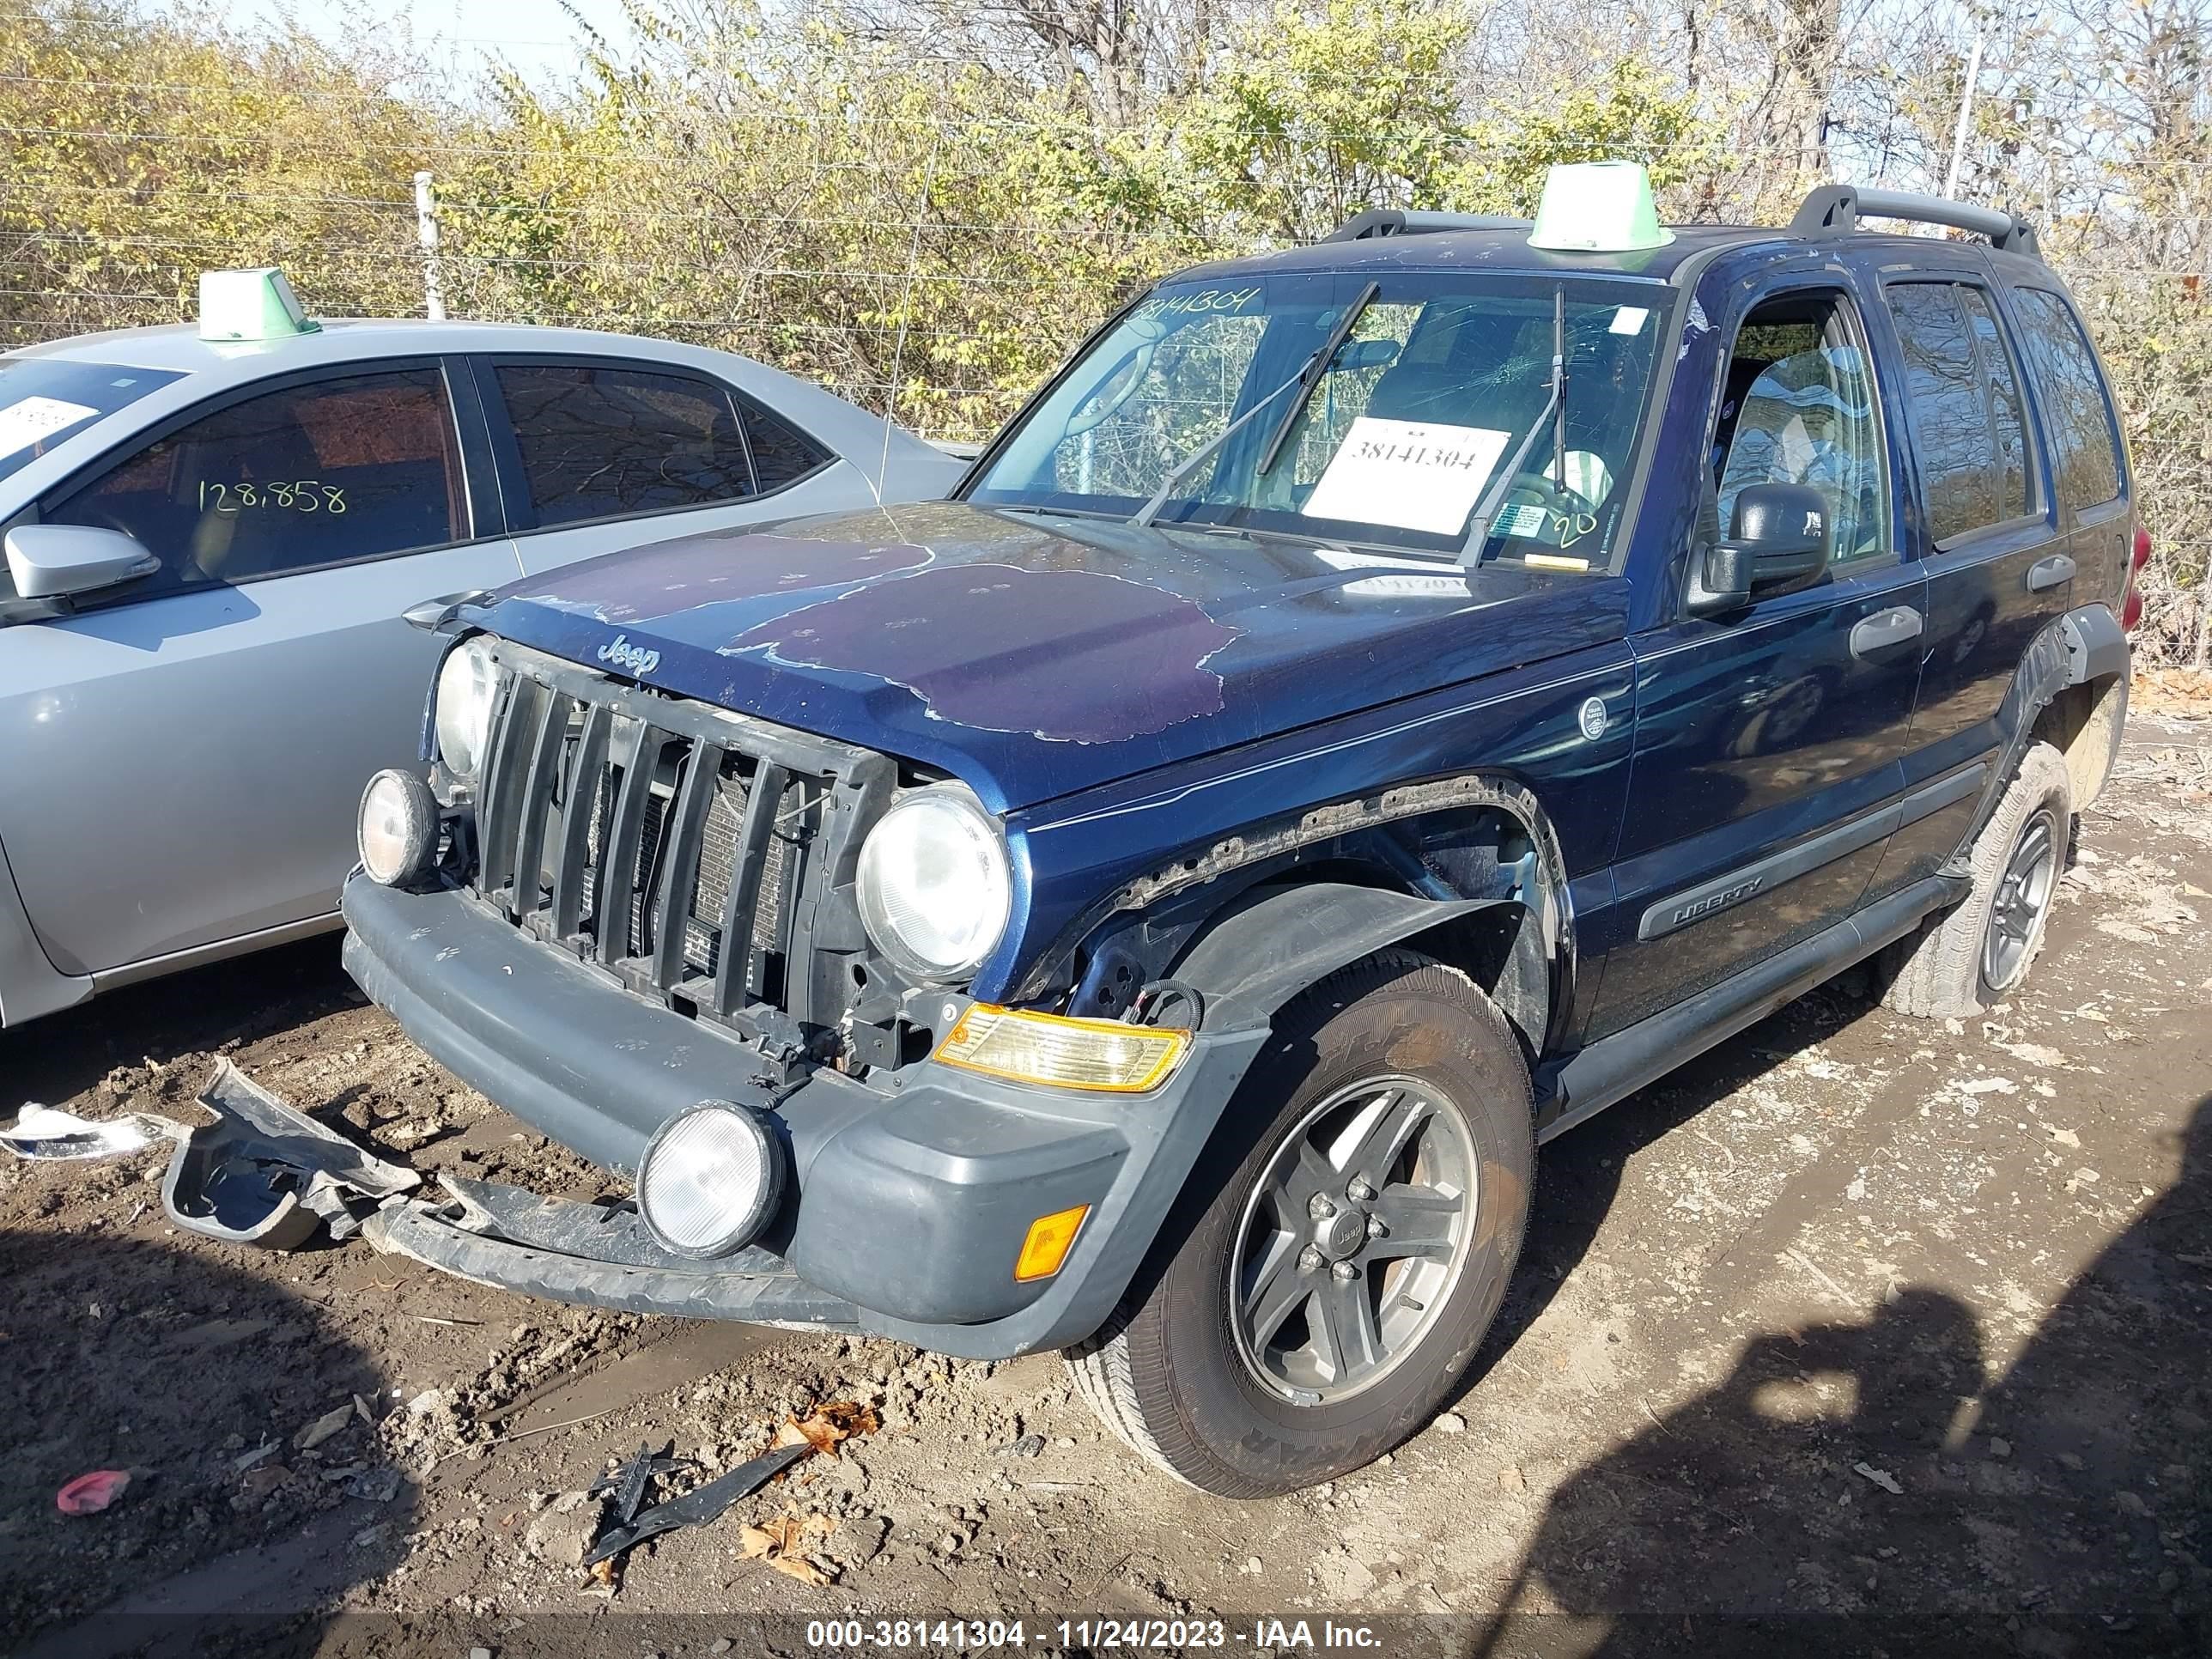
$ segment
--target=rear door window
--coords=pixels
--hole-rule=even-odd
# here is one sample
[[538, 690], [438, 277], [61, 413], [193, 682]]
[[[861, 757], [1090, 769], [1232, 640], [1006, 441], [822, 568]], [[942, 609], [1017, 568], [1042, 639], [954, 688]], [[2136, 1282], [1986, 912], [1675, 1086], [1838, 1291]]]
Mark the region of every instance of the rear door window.
[[1925, 500], [1930, 538], [1938, 546], [1985, 527], [2021, 518], [2032, 511], [2020, 399], [2009, 360], [1980, 294], [1972, 294], [1990, 330], [1985, 352], [1982, 331], [1960, 284], [1908, 282], [1889, 287], [1887, 296], [1903, 351], [1914, 442]]
[[707, 380], [620, 363], [506, 363], [495, 369], [538, 527], [667, 511], [743, 499], [757, 493], [753, 467], [735, 398], [727, 388]]
[[209, 582], [233, 582], [384, 556], [461, 541], [469, 532], [465, 485], [442, 372], [425, 367], [324, 379], [293, 385], [229, 404], [138, 449], [97, 478], [41, 510], [45, 522], [104, 526], [125, 531], [161, 559], [162, 570], [118, 594], [129, 599]]
[[2033, 510], [2025, 415], [2018, 379], [2004, 331], [1983, 289], [1962, 285], [1956, 291], [1968, 319], [1980, 363], [1980, 377], [1988, 404], [1996, 443], [1992, 477], [1996, 501], [2007, 517], [2023, 516]]
[[2012, 296], [2023, 327], [2025, 353], [2051, 432], [2058, 493], [2064, 503], [2077, 511], [2109, 502], [2121, 493], [2121, 470], [2117, 428], [2102, 375], [2081, 324], [2063, 298], [2045, 289], [2013, 289]]

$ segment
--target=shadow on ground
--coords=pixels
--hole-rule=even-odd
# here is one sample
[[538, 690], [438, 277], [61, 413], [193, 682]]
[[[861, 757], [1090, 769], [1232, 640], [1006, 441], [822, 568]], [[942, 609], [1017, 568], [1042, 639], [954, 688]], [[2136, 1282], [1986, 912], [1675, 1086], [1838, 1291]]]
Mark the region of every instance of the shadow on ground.
[[365, 1000], [339, 965], [339, 937], [334, 934], [114, 990], [79, 1006], [0, 1033], [0, 1117], [11, 1117], [25, 1099], [54, 1105], [92, 1088], [114, 1067], [216, 1049], [232, 1041], [250, 1042]]
[[1481, 1652], [1485, 1654], [2016, 1653], [2076, 1656], [2212, 1651], [2212, 1385], [2203, 1347], [2212, 1306], [2212, 1097], [2205, 1098], [2186, 1131], [2180, 1178], [2071, 1285], [2004, 1377], [1984, 1389], [1984, 1340], [1971, 1310], [1941, 1290], [1902, 1289], [1869, 1320], [1754, 1339], [1728, 1379], [1573, 1477], [1556, 1493]]
[[1659, 1083], [1642, 1091], [1541, 1148], [1526, 1237], [1512, 1283], [1476, 1358], [1454, 1391], [1455, 1401], [1465, 1398], [1534, 1324], [1588, 1253], [1618, 1197], [1625, 1166], [1635, 1154], [1809, 1048], [1826, 1042], [1876, 1010], [1864, 971], [1854, 971], [1815, 989], [1740, 1036], [1691, 1059]]
[[[322, 1306], [265, 1278], [235, 1270], [196, 1249], [100, 1231], [0, 1231], [0, 1649], [25, 1659], [133, 1654], [289, 1654], [312, 1651], [340, 1597], [398, 1565], [416, 1511], [415, 1488], [386, 1464], [373, 1426], [355, 1413], [309, 1449], [298, 1445], [301, 1431], [358, 1395], [371, 1413], [390, 1409], [389, 1389], [370, 1357], [332, 1332]], [[61, 1514], [55, 1496], [67, 1480], [100, 1468], [128, 1470], [131, 1483], [109, 1509], [90, 1516]], [[137, 1168], [96, 1165], [100, 1176], [137, 1182]]]

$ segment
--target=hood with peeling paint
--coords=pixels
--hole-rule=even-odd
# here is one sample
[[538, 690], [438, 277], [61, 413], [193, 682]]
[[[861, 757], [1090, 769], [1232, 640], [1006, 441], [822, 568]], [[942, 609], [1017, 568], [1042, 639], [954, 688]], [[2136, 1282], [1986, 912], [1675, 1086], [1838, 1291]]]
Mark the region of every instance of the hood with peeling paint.
[[1467, 574], [1445, 562], [1317, 547], [1295, 541], [1145, 529], [1090, 520], [1004, 514], [954, 501], [860, 512], [669, 541], [526, 578], [488, 601], [483, 623], [493, 633], [670, 691], [888, 752], [965, 779], [994, 810], [1007, 810], [1623, 635], [1626, 582], [1494, 566]]

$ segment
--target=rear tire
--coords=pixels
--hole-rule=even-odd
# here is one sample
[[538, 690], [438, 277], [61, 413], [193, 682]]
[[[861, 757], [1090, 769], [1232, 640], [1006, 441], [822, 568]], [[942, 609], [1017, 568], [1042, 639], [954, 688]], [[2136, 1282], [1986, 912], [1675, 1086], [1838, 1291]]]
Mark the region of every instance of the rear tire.
[[1388, 951], [1339, 972], [1283, 1011], [1128, 1297], [1099, 1333], [1066, 1354], [1078, 1393], [1127, 1445], [1182, 1480], [1218, 1496], [1256, 1498], [1310, 1486], [1365, 1464], [1424, 1426], [1451, 1392], [1494, 1318], [1523, 1238], [1534, 1159], [1530, 1084], [1518, 1043], [1497, 1007], [1462, 974], [1408, 951]]
[[1966, 898], [1882, 953], [1886, 1005], [1897, 1012], [1925, 1018], [1967, 1018], [1981, 1012], [2021, 986], [2044, 941], [2050, 911], [2070, 846], [2073, 807], [2069, 772], [2058, 750], [2039, 741], [2028, 748], [1993, 815], [1976, 839], [1969, 859], [1973, 884]]

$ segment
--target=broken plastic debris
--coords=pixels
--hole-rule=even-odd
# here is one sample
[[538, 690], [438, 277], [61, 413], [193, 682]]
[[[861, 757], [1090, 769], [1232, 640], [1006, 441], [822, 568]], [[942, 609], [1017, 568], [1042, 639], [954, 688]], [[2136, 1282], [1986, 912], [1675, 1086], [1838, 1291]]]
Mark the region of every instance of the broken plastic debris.
[[218, 1060], [214, 1075], [198, 1098], [216, 1121], [197, 1127], [146, 1113], [95, 1121], [34, 1103], [24, 1104], [12, 1129], [0, 1133], [0, 1146], [27, 1160], [88, 1159], [126, 1155], [162, 1142], [174, 1146], [162, 1183], [163, 1207], [179, 1226], [216, 1239], [279, 1249], [296, 1249], [325, 1224], [336, 1241], [350, 1237], [373, 1205], [420, 1185], [416, 1172], [376, 1158], [253, 1083], [227, 1060]]
[[630, 1525], [618, 1526], [601, 1536], [586, 1559], [586, 1567], [596, 1569], [644, 1541], [668, 1530], [710, 1523], [733, 1504], [813, 1452], [811, 1443], [803, 1441], [772, 1450], [680, 1497], [643, 1510]]
[[107, 1509], [130, 1484], [131, 1475], [126, 1470], [97, 1470], [80, 1475], [65, 1484], [57, 1494], [57, 1505], [61, 1513], [76, 1516], [94, 1514]]
[[0, 1146], [21, 1158], [42, 1161], [100, 1158], [131, 1154], [162, 1141], [181, 1141], [191, 1133], [185, 1125], [150, 1115], [134, 1114], [104, 1121], [91, 1120], [35, 1103], [25, 1103], [13, 1128], [0, 1135]]
[[586, 1496], [611, 1496], [611, 1510], [617, 1522], [626, 1527], [635, 1522], [655, 1478], [678, 1469], [696, 1467], [692, 1460], [675, 1456], [672, 1439], [665, 1451], [657, 1455], [642, 1443], [636, 1454], [613, 1474], [602, 1478], [588, 1489]]
[[339, 1241], [360, 1229], [353, 1205], [364, 1200], [377, 1202], [420, 1185], [416, 1172], [380, 1160], [248, 1079], [227, 1060], [218, 1060], [216, 1071], [198, 1099], [218, 1121], [191, 1130], [173, 1158], [162, 1184], [165, 1209], [181, 1227], [221, 1240], [283, 1250], [299, 1248], [324, 1224]]

